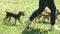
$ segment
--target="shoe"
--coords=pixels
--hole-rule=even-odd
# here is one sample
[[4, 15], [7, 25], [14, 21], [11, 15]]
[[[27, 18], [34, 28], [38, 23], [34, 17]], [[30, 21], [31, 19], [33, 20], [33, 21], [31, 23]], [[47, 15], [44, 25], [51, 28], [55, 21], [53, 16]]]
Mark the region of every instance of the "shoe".
[[26, 23], [25, 27], [28, 28], [30, 25], [32, 21], [28, 20], [30, 19], [25, 19], [24, 23], [25, 22]]
[[60, 30], [60, 28], [58, 28], [56, 24], [55, 25], [51, 25], [50, 30]]

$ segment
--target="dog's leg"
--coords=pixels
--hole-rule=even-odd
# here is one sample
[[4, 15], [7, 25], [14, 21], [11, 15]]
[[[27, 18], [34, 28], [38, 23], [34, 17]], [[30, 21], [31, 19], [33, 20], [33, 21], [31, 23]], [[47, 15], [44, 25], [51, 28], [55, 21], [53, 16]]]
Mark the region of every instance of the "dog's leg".
[[49, 19], [49, 17], [45, 17], [47, 18], [48, 21]]
[[8, 17], [7, 15], [3, 20], [7, 19]]
[[58, 14], [56, 14], [56, 23], [57, 25], [59, 21], [58, 18]]
[[37, 19], [38, 19], [37, 16], [34, 20], [35, 24]]
[[15, 19], [15, 23], [13, 25], [15, 26], [17, 19]]
[[47, 22], [50, 23], [50, 18], [49, 20], [50, 17], [49, 16], [45, 18], [49, 21]]
[[43, 16], [43, 24], [45, 21], [46, 17]]
[[41, 15], [38, 19], [39, 24], [40, 22]]
[[12, 17], [9, 17], [9, 22], [11, 18]]
[[2, 23], [6, 22], [4, 20], [8, 18], [8, 16], [7, 16], [3, 19]]
[[21, 19], [18, 19], [19, 23], [21, 23], [21, 24], [23, 23], [19, 20]]

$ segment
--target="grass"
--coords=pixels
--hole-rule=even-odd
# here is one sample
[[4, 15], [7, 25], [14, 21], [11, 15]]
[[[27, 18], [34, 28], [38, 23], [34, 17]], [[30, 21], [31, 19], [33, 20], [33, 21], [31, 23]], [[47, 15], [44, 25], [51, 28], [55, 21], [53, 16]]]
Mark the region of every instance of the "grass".
[[[50, 24], [49, 23], [48, 24], [46, 23], [46, 24], [42, 24], [42, 23], [36, 23], [34, 22], [31, 24], [31, 27], [28, 29], [27, 30], [24, 30], [24, 25], [26, 24], [24, 23], [24, 19], [27, 18], [33, 13], [34, 10], [36, 10], [38, 8], [38, 0], [0, 0], [0, 34], [38, 34], [39, 32], [40, 34], [59, 34], [60, 33], [60, 31], [53, 30], [53, 31], [48, 31], [50, 27]], [[29, 7], [25, 13], [25, 16], [24, 17], [21, 17], [22, 25], [17, 21], [16, 26], [13, 26], [13, 23], [14, 23], [14, 18], [12, 18], [10, 22], [8, 20], [2, 23], [3, 18], [5, 18], [5, 15], [6, 15], [5, 10], [8, 10], [9, 12], [18, 13], [19, 11], [25, 11], [27, 7]], [[56, 7], [60, 10], [60, 0], [55, 0]], [[58, 25], [60, 27], [60, 23]], [[58, 18], [60, 20], [59, 18], [60, 16]], [[60, 21], [59, 21], [60, 22]], [[22, 26], [23, 25], [23, 26]], [[48, 25], [48, 26], [47, 26]], [[34, 27], [33, 27], [34, 26]]]

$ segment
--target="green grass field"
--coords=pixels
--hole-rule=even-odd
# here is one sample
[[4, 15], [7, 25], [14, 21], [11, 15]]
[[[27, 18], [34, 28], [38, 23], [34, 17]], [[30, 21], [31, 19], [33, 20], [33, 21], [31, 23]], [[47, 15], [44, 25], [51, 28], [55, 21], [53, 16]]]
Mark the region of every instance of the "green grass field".
[[[50, 27], [50, 24], [49, 23], [43, 24], [42, 23], [35, 23], [34, 21], [33, 23], [31, 24], [31, 28], [27, 29], [27, 30], [24, 30], [24, 25], [26, 24], [24, 23], [24, 19], [27, 18], [33, 13], [34, 10], [36, 10], [38, 8], [38, 0], [0, 0], [0, 34], [38, 34], [39, 33], [39, 34], [60, 34], [60, 31], [53, 30], [53, 31], [48, 31]], [[6, 15], [5, 10], [8, 10], [9, 12], [12, 12], [12, 13], [18, 13], [19, 11], [25, 11], [27, 7], [29, 7], [25, 13], [25, 16], [23, 16], [21, 17], [22, 24], [20, 24], [18, 21], [16, 22], [16, 26], [13, 26], [14, 23], [14, 18], [11, 19], [10, 22], [8, 20], [4, 21], [4, 22], [2, 21], [5, 18], [5, 15]], [[56, 4], [57, 9], [59, 9], [60, 10], [60, 0], [55, 0], [55, 4]], [[58, 26], [60, 27], [60, 23], [58, 23]], [[58, 18], [60, 20], [60, 16], [58, 16]], [[59, 22], [60, 22], [60, 21]], [[23, 25], [23, 26], [22, 25]], [[34, 27], [33, 27], [34, 26]]]

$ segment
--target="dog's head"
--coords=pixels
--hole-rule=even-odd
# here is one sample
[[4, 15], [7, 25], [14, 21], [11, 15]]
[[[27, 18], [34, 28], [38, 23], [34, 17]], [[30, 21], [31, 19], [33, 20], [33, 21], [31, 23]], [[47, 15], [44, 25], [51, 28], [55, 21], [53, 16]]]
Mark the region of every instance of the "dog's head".
[[18, 14], [24, 16], [25, 16], [24, 12], [20, 11], [19, 12]]

